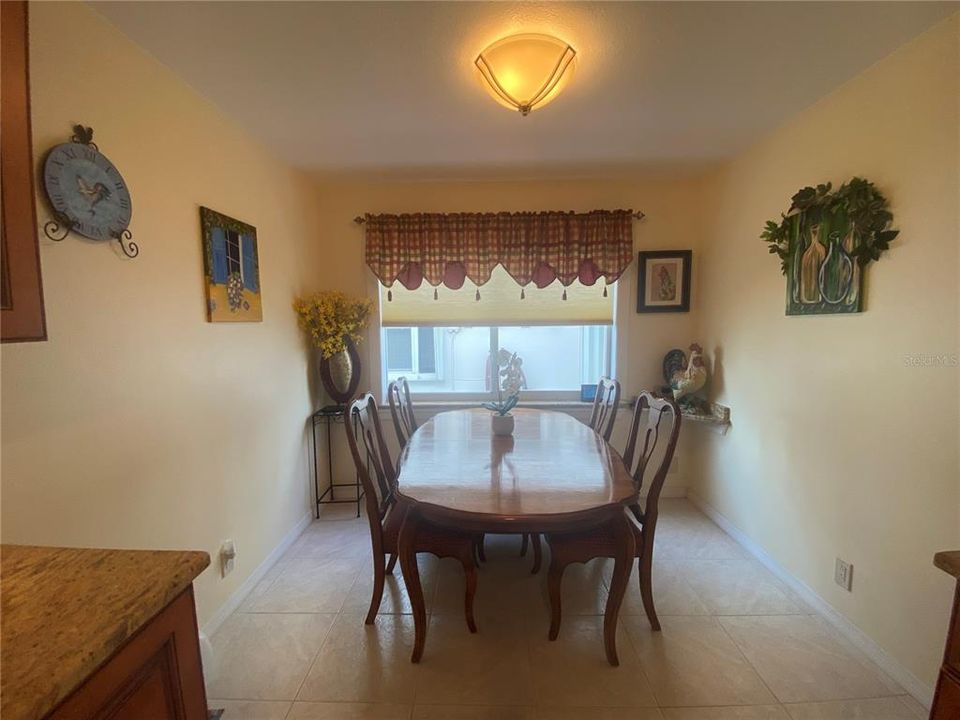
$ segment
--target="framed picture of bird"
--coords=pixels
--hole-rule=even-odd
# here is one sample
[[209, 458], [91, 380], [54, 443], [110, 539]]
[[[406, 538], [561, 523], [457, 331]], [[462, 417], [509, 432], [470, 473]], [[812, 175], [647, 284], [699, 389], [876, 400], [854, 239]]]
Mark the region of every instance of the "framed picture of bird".
[[638, 257], [638, 286], [637, 313], [674, 312], [688, 312], [690, 308], [690, 290], [692, 255], [692, 250], [670, 250], [666, 251], [640, 251]]
[[255, 227], [202, 206], [200, 212], [206, 287], [207, 319], [211, 322], [262, 322], [262, 312], [257, 235]]

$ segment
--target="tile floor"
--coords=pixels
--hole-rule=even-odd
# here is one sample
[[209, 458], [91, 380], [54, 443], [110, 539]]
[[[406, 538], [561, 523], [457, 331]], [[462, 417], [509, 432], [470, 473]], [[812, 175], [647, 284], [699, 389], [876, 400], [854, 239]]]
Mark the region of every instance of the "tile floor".
[[362, 624], [373, 582], [366, 520], [328, 518], [313, 523], [213, 638], [215, 661], [208, 678], [211, 707], [225, 707], [224, 720], [859, 720], [916, 720], [924, 717], [922, 708], [876, 666], [846, 642], [794, 594], [685, 500], [664, 500], [657, 537], [654, 588], [663, 632], [650, 632], [634, 577], [621, 614], [618, 669], [605, 664], [601, 641], [602, 611], [612, 567], [605, 561], [568, 567], [563, 586], [564, 619], [559, 640], [547, 642], [548, 614], [544, 573], [529, 575], [530, 558], [519, 558], [519, 537], [488, 536], [486, 564], [481, 568], [477, 598], [478, 635], [468, 633], [462, 615], [463, 579], [458, 563], [425, 556], [420, 559], [430, 621], [425, 656], [418, 666], [408, 662], [414, 626], [399, 570], [388, 582], [376, 625]]

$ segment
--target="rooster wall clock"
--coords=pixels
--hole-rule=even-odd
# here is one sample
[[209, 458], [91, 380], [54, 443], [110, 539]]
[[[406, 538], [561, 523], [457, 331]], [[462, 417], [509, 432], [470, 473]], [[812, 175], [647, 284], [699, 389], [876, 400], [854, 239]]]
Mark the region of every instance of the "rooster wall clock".
[[92, 128], [76, 125], [71, 142], [56, 145], [49, 151], [44, 164], [44, 188], [57, 219], [44, 224], [44, 233], [52, 240], [61, 241], [71, 230], [92, 240], [117, 240], [124, 254], [131, 258], [137, 256], [139, 250], [128, 227], [132, 216], [132, 203], [129, 190], [121, 174], [114, 165], [99, 149], [92, 139]]

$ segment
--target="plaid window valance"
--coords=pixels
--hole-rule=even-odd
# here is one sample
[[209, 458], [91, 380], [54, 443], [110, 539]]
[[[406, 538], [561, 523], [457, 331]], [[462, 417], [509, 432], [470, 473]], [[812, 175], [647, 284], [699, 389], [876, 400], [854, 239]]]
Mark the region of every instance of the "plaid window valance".
[[489, 281], [493, 269], [499, 263], [520, 286], [532, 283], [542, 288], [558, 279], [566, 287], [577, 281], [590, 286], [602, 277], [608, 284], [616, 281], [633, 259], [633, 212], [629, 210], [596, 210], [589, 212], [452, 213], [385, 214], [364, 216], [366, 241], [366, 262], [380, 282], [388, 288], [397, 282], [409, 289], [417, 289], [425, 279], [430, 286], [444, 285], [452, 289], [460, 289], [466, 277], [478, 286]]

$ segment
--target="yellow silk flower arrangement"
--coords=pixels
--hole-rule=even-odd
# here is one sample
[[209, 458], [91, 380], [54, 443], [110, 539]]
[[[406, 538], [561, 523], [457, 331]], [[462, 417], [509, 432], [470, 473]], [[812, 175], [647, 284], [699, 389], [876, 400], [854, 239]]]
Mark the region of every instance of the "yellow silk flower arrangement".
[[308, 296], [295, 299], [293, 306], [298, 315], [300, 325], [309, 335], [314, 346], [318, 348], [324, 358], [329, 358], [346, 350], [346, 339], [350, 337], [356, 344], [362, 341], [361, 331], [367, 326], [373, 307], [372, 302], [368, 299], [356, 298], [338, 291], [320, 291]]

